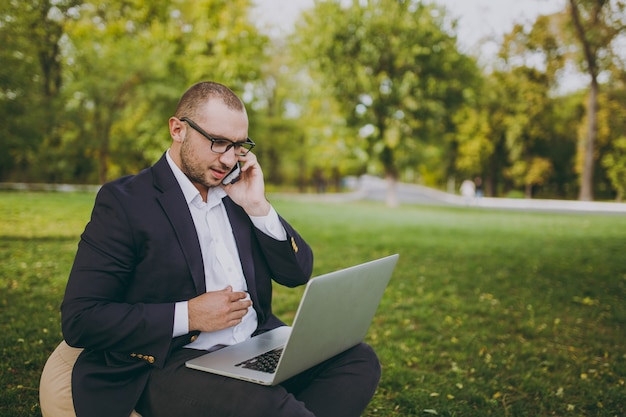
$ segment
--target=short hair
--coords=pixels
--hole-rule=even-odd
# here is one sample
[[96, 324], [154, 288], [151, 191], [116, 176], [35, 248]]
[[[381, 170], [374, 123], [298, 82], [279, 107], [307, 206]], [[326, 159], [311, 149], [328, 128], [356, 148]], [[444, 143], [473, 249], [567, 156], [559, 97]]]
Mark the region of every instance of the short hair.
[[199, 108], [206, 104], [209, 99], [213, 98], [220, 99], [229, 109], [245, 111], [245, 106], [238, 96], [231, 90], [227, 87], [219, 83], [210, 81], [203, 81], [193, 85], [184, 93], [179, 101], [175, 114], [176, 118], [187, 117], [192, 118], [196, 116]]

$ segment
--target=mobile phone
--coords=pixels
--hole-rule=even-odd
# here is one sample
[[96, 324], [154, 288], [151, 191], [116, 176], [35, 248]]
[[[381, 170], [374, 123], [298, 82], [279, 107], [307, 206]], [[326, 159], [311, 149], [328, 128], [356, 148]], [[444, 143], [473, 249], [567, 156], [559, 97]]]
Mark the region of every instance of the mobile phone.
[[240, 164], [238, 161], [228, 175], [226, 175], [222, 181], [222, 185], [227, 185], [236, 183], [239, 179], [240, 173], [241, 173]]

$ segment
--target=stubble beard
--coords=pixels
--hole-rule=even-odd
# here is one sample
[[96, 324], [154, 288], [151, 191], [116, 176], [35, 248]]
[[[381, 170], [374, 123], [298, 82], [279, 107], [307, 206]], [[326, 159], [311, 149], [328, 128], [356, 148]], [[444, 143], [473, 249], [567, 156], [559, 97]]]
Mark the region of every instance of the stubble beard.
[[203, 168], [199, 162], [196, 162], [192, 148], [190, 144], [190, 140], [186, 138], [181, 145], [181, 150], [180, 154], [182, 169], [185, 174], [190, 180], [193, 183], [199, 184], [207, 188], [212, 188], [217, 186], [220, 184], [210, 182], [210, 179], [206, 177], [208, 176], [207, 170]]

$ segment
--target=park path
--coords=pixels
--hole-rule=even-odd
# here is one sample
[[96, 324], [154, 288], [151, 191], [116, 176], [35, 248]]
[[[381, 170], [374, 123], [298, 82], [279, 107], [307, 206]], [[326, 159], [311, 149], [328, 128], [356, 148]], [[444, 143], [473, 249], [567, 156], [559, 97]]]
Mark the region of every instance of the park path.
[[[547, 211], [566, 212], [626, 214], [626, 203], [604, 202], [588, 202], [569, 200], [501, 198], [484, 197], [468, 199], [456, 194], [446, 192], [415, 184], [397, 183], [396, 187], [398, 202], [402, 204], [411, 204], [476, 207], [499, 209], [507, 209], [527, 211]], [[350, 191], [342, 193], [301, 194], [288, 196], [295, 198], [315, 201], [342, 202], [362, 200], [377, 201], [385, 201], [387, 192], [387, 181], [368, 175], [348, 181], [346, 185]]]
[[[587, 202], [571, 200], [498, 198], [486, 197], [467, 199], [458, 194], [450, 193], [419, 185], [403, 183], [396, 183], [398, 203], [403, 204], [411, 204], [478, 207], [500, 209], [509, 209], [527, 211], [546, 211], [592, 213], [626, 214], [626, 203], [604, 202]], [[357, 178], [352, 178], [345, 182], [346, 188], [350, 191], [339, 193], [300, 194], [274, 193], [270, 195], [309, 201], [321, 201], [337, 203], [362, 200], [377, 201], [385, 201], [387, 192], [387, 182], [380, 178], [367, 175]], [[90, 185], [44, 184], [0, 183], [0, 189], [67, 192], [76, 191], [97, 191], [100, 186]]]

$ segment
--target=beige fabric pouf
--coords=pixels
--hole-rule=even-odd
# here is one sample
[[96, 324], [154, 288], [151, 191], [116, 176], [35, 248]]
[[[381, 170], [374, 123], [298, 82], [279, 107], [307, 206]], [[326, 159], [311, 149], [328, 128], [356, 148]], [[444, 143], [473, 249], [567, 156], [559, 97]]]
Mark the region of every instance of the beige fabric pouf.
[[[82, 349], [70, 347], [64, 340], [57, 347], [48, 359], [45, 365], [41, 376], [39, 394], [41, 411], [43, 417], [75, 417], [75, 413], [73, 405], [71, 387], [71, 376], [73, 367], [76, 360]], [[142, 417], [137, 412], [133, 411], [129, 417]]]

